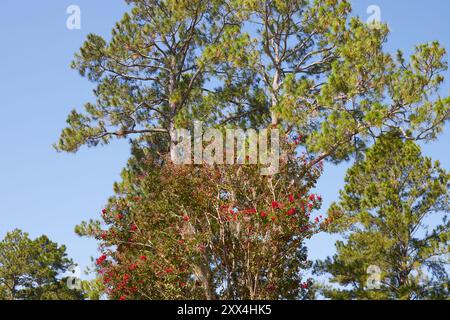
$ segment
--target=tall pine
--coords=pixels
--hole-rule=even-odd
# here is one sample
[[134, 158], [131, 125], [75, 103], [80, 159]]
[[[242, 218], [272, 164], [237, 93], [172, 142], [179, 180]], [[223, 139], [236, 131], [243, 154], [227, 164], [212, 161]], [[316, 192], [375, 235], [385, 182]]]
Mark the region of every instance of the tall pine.
[[331, 283], [340, 285], [324, 288], [324, 296], [334, 299], [420, 299], [447, 298], [449, 293], [448, 268], [449, 264], [450, 224], [448, 220], [449, 204], [449, 174], [439, 164], [422, 155], [419, 146], [413, 142], [400, 139], [397, 133], [389, 133], [382, 137], [367, 153], [365, 159], [350, 169], [345, 179], [346, 185], [341, 194], [340, 201], [329, 209], [330, 216], [336, 218], [337, 224], [334, 231], [343, 234], [346, 240], [336, 242], [337, 254], [317, 264], [317, 271], [331, 275]]

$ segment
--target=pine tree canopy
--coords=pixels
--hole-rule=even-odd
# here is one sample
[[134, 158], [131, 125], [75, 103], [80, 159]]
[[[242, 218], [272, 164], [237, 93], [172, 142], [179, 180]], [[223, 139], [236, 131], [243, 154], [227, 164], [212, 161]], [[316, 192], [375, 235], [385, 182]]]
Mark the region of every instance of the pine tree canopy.
[[352, 16], [350, 2], [343, 0], [320, 0], [266, 1], [254, 0], [228, 1], [128, 0], [132, 10], [114, 27], [110, 42], [91, 33], [71, 66], [97, 85], [95, 92], [98, 101], [86, 105], [84, 112], [73, 111], [57, 145], [58, 150], [73, 152], [85, 144], [89, 146], [108, 143], [113, 138], [134, 138], [151, 134], [164, 134], [174, 143], [173, 130], [177, 127], [187, 128], [196, 118], [215, 126], [265, 127], [270, 124], [277, 125], [288, 133], [294, 131], [304, 134], [309, 152], [316, 154], [316, 163], [324, 159], [340, 161], [357, 152], [363, 151], [368, 142], [393, 128], [400, 129], [402, 136], [409, 139], [430, 140], [436, 138], [449, 116], [450, 98], [441, 96], [439, 89], [444, 80], [443, 72], [447, 70], [446, 51], [436, 42], [418, 45], [409, 60], [399, 51], [395, 57], [384, 50], [389, 31], [385, 24], [375, 28]]
[[[449, 173], [440, 167], [439, 162], [433, 162], [430, 158], [422, 156], [420, 147], [412, 141], [404, 141], [399, 138], [400, 134], [396, 132], [387, 134], [368, 150], [364, 160], [356, 164], [347, 172], [345, 189], [341, 193], [340, 201], [330, 208], [329, 215], [336, 218], [335, 232], [341, 232], [347, 239], [336, 243], [337, 255], [317, 264], [317, 271], [331, 274], [331, 282], [341, 285], [343, 289], [324, 288], [325, 296], [337, 299], [414, 299], [449, 298], [449, 283], [448, 270], [450, 246], [450, 224], [448, 220], [449, 204]], [[367, 285], [368, 277], [371, 276], [370, 265], [380, 269], [380, 288], [371, 290]]]

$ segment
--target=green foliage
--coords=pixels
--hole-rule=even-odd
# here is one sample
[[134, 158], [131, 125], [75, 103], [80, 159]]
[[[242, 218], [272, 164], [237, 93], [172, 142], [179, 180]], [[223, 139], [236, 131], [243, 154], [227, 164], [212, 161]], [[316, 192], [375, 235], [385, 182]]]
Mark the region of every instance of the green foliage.
[[80, 74], [97, 83], [95, 104], [87, 104], [84, 115], [74, 110], [68, 118], [68, 126], [62, 133], [57, 149], [73, 152], [85, 143], [90, 146], [107, 143], [114, 137], [123, 138], [135, 135], [164, 134], [169, 137], [175, 126], [187, 127], [196, 118], [213, 125], [231, 125], [243, 127], [264, 127], [271, 123], [283, 127], [288, 134], [293, 131], [307, 136], [308, 150], [316, 155], [316, 162], [326, 159], [341, 161], [365, 149], [368, 140], [397, 127], [406, 139], [432, 140], [440, 133], [449, 116], [450, 98], [438, 95], [444, 79], [443, 72], [447, 70], [446, 51], [436, 42], [419, 45], [408, 63], [400, 51], [396, 58], [384, 51], [389, 29], [384, 25], [375, 28], [352, 16], [350, 3], [345, 0], [286, 1], [218, 0], [202, 1], [132, 0], [132, 8], [116, 26], [108, 43], [98, 35], [90, 35], [72, 65]]
[[[385, 135], [368, 151], [364, 160], [358, 163], [347, 172], [345, 189], [341, 193], [341, 201], [330, 208], [329, 215], [337, 220], [333, 231], [346, 235], [347, 242], [338, 241], [336, 245], [337, 255], [317, 264], [317, 271], [331, 274], [331, 282], [341, 285], [342, 289], [325, 288], [324, 295], [334, 299], [425, 299], [448, 298], [449, 290], [448, 266], [449, 264], [450, 224], [448, 220], [449, 204], [449, 174], [439, 166], [438, 162], [433, 163], [430, 158], [422, 156], [419, 146], [411, 141], [403, 141], [397, 131]], [[368, 268], [372, 265], [381, 268], [381, 288], [372, 290], [367, 288]], [[442, 222], [430, 226], [430, 217], [442, 217]]]
[[49, 240], [46, 236], [42, 236], [34, 240], [29, 239], [28, 235], [19, 230], [8, 233], [0, 243], [0, 299], [11, 300], [75, 300], [82, 299], [83, 295], [80, 291], [68, 289], [65, 280], [60, 277], [74, 264], [66, 255], [66, 250], [65, 246], [59, 246], [55, 243]]
[[85, 107], [85, 115], [73, 110], [67, 121], [69, 125], [63, 132], [56, 148], [65, 151], [74, 152], [83, 144], [90, 146], [108, 143], [112, 137], [122, 138], [136, 134], [169, 134], [177, 124], [183, 124], [186, 114], [192, 114], [200, 118], [204, 112], [210, 113], [215, 111], [209, 109], [207, 98], [204, 103], [201, 98], [207, 94], [207, 82], [220, 71], [220, 56], [225, 47], [231, 47], [230, 42], [235, 40], [236, 28], [232, 17], [224, 12], [223, 1], [215, 1], [129, 0], [133, 7], [113, 29], [111, 42], [107, 42], [100, 36], [91, 34], [76, 56], [72, 66], [91, 81], [98, 83], [95, 93], [98, 101], [94, 104], [88, 103]]
[[85, 280], [81, 283], [83, 291], [87, 300], [100, 300], [105, 297], [104, 296], [105, 288], [100, 278], [95, 278], [91, 280]]
[[[279, 267], [292, 268], [292, 283], [277, 275], [272, 293], [268, 292], [269, 276], [260, 281], [260, 292], [225, 277], [239, 269], [208, 270], [214, 264], [209, 258], [214, 257], [217, 266], [224, 262], [211, 230], [221, 231], [220, 221], [211, 226], [205, 217], [216, 209], [218, 186], [235, 188], [240, 197], [230, 205], [259, 210], [260, 202], [278, 199], [275, 191], [267, 189], [270, 184], [250, 170], [232, 167], [219, 170], [218, 177], [205, 169], [172, 167], [167, 161], [168, 151], [175, 143], [174, 128], [188, 128], [197, 119], [204, 121], [206, 127], [280, 128], [286, 136], [302, 136], [301, 143], [308, 155], [305, 164], [291, 167], [277, 178], [283, 192], [302, 184], [310, 186], [309, 172], [324, 160], [338, 162], [362, 155], [373, 141], [381, 140], [348, 175], [359, 177], [351, 184], [351, 196], [343, 195], [342, 205], [331, 208], [331, 217], [340, 210], [346, 213], [339, 221], [340, 227], [357, 228], [370, 232], [370, 237], [355, 233], [348, 243], [358, 249], [354, 267], [342, 282], [361, 289], [347, 291], [331, 291], [335, 297], [399, 298], [441, 295], [439, 287], [445, 280], [441, 262], [430, 262], [427, 255], [435, 253], [447, 239], [446, 222], [421, 240], [402, 238], [400, 245], [382, 229], [373, 230], [372, 226], [386, 225], [406, 238], [410, 226], [419, 225], [429, 208], [436, 209], [442, 185], [429, 175], [443, 174], [440, 169], [419, 156], [414, 140], [430, 141], [437, 137], [449, 117], [450, 98], [441, 96], [443, 72], [447, 70], [446, 51], [436, 42], [419, 45], [409, 59], [400, 52], [394, 57], [383, 49], [390, 33], [386, 24], [375, 28], [352, 16], [350, 2], [346, 0], [182, 0], [126, 0], [132, 8], [115, 27], [110, 42], [97, 35], [90, 34], [71, 66], [95, 84], [96, 103], [86, 103], [85, 112], [72, 111], [56, 147], [59, 151], [75, 152], [83, 145], [94, 146], [108, 143], [114, 138], [131, 138], [131, 144], [143, 146], [132, 159], [108, 209], [127, 218], [119, 221], [105, 220], [111, 226], [105, 240], [98, 234], [100, 222], [83, 223], [75, 230], [81, 235], [95, 235], [107, 248], [113, 274], [108, 278], [114, 285], [107, 284], [111, 297], [160, 298], [183, 296], [200, 297], [292, 298], [305, 296], [291, 283], [299, 284], [300, 265]], [[207, 257], [208, 276], [181, 266], [185, 264], [199, 267], [199, 253], [192, 249], [186, 257], [169, 245], [173, 228], [181, 222], [178, 215], [188, 208], [199, 228], [211, 227], [192, 243], [209, 245], [214, 254]], [[397, 292], [364, 290], [368, 252], [379, 256], [383, 248], [400, 260], [402, 268], [377, 261], [388, 273], [384, 278]], [[129, 285], [132, 281], [125, 271], [127, 262], [133, 266], [141, 250], [155, 261], [165, 258], [157, 267], [180, 270], [181, 279], [167, 275], [162, 279], [156, 270], [146, 266], [148, 273], [140, 275], [149, 286]], [[424, 288], [435, 287], [422, 294], [416, 281], [409, 280], [414, 272], [419, 273], [425, 268], [430, 269], [434, 277]], [[259, 242], [247, 256], [253, 261], [272, 261], [269, 252]], [[399, 253], [397, 246], [407, 246], [415, 249], [413, 261], [421, 261], [417, 266]], [[259, 194], [235, 178], [234, 170], [245, 171], [244, 178], [254, 182]], [[415, 155], [420, 164], [395, 162], [404, 159], [394, 152], [408, 152]], [[125, 221], [143, 231], [138, 239], [129, 242], [129, 225], [118, 224]], [[296, 250], [285, 263], [295, 263], [295, 254], [303, 255], [303, 238], [299, 237]], [[371, 163], [378, 147], [388, 151], [389, 161], [380, 154], [371, 167], [363, 167], [363, 163]], [[293, 247], [291, 237], [279, 237], [275, 248]], [[343, 242], [337, 244], [344, 257], [353, 253]], [[153, 237], [164, 239], [158, 252], [150, 243]], [[405, 264], [409, 267], [407, 280], [396, 278], [395, 270], [405, 273]], [[192, 287], [180, 288], [180, 281], [187, 284], [194, 273], [197, 280]], [[232, 258], [241, 263], [246, 253], [237, 249]], [[234, 244], [232, 233], [226, 233], [221, 242]], [[254, 271], [248, 266], [242, 269], [243, 279]], [[394, 185], [397, 178], [408, 182], [407, 187]], [[261, 197], [254, 206], [246, 200]], [[398, 172], [412, 172], [406, 177], [398, 177]], [[398, 138], [384, 136], [394, 130]], [[390, 171], [391, 176], [371, 177]], [[298, 185], [288, 186], [294, 176]], [[376, 239], [377, 247], [371, 247], [371, 238]], [[137, 240], [145, 247], [136, 249]], [[345, 258], [336, 265], [347, 265]], [[143, 169], [140, 179], [135, 173]], [[367, 182], [359, 187], [358, 180]], [[409, 141], [402, 145], [401, 138]]]

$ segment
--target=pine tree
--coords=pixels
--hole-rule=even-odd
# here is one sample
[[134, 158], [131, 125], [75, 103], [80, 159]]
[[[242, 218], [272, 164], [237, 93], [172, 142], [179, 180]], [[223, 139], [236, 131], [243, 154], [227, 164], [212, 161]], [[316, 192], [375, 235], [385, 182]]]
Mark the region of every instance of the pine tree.
[[[235, 20], [222, 1], [136, 0], [126, 0], [134, 6], [112, 30], [112, 38], [108, 43], [100, 36], [91, 34], [75, 58], [72, 67], [91, 81], [98, 84], [95, 93], [98, 102], [86, 104], [84, 115], [74, 110], [69, 116], [67, 122], [69, 126], [63, 130], [59, 143], [54, 146], [59, 150], [73, 152], [83, 145], [94, 146], [108, 143], [113, 138], [122, 138], [156, 134], [163, 135], [171, 146], [177, 141], [174, 132], [176, 126], [188, 126], [193, 117], [209, 119], [210, 115], [221, 111], [209, 109], [208, 99], [212, 79], [220, 84], [219, 74], [224, 73], [231, 61], [222, 66], [219, 57], [226, 47], [239, 42]], [[163, 149], [167, 152], [169, 145], [165, 145]]]
[[97, 85], [97, 103], [87, 103], [85, 113], [73, 111], [56, 147], [60, 150], [73, 152], [85, 144], [92, 146], [118, 138], [163, 134], [172, 145], [177, 142], [172, 131], [177, 127], [188, 127], [194, 118], [204, 120], [210, 125], [249, 127], [266, 127], [271, 124], [284, 129], [287, 135], [292, 133], [305, 136], [308, 151], [316, 155], [313, 165], [325, 159], [341, 161], [353, 154], [364, 150], [369, 138], [375, 139], [384, 131], [399, 127], [404, 138], [432, 140], [439, 134], [449, 117], [450, 98], [437, 95], [444, 80], [443, 73], [447, 69], [446, 52], [437, 42], [419, 45], [408, 62], [400, 51], [396, 58], [383, 50], [389, 31], [385, 25], [375, 28], [352, 16], [350, 3], [345, 0], [284, 1], [254, 0], [231, 1], [223, 0], [194, 1], [162, 0], [127, 0], [133, 7], [115, 27], [109, 42], [97, 35], [90, 35], [74, 61], [73, 67]]
[[78, 300], [83, 298], [82, 292], [78, 290], [72, 290], [67, 287], [67, 280], [61, 277], [73, 264], [72, 260], [67, 257], [65, 246], [59, 246], [44, 236], [39, 237], [33, 240], [29, 238], [28, 234], [18, 230], [14, 230], [6, 235], [0, 243], [0, 299], [11, 300]]
[[[275, 125], [286, 133], [300, 135], [306, 138], [304, 144], [310, 154], [315, 156], [311, 166], [323, 160], [341, 161], [349, 159], [354, 154], [360, 154], [377, 137], [393, 128], [400, 128], [402, 135], [408, 139], [429, 141], [437, 137], [449, 117], [450, 97], [441, 97], [438, 93], [444, 79], [443, 72], [447, 70], [446, 51], [436, 42], [418, 45], [408, 62], [401, 51], [395, 57], [383, 48], [390, 32], [387, 26], [381, 24], [376, 28], [351, 15], [351, 4], [344, 0], [285, 1], [259, 0], [233, 1], [243, 25], [241, 33], [247, 36], [247, 45], [237, 47], [244, 49], [247, 60], [240, 65], [242, 69], [254, 74], [251, 94], [235, 96], [232, 101], [257, 107], [254, 112], [261, 109], [255, 102], [255, 97], [267, 106], [262, 117], [265, 125]], [[230, 108], [230, 104], [216, 102], [225, 109]]]
[[450, 224], [448, 220], [449, 204], [449, 174], [430, 158], [422, 156], [419, 146], [411, 141], [403, 141], [396, 132], [386, 134], [368, 151], [364, 160], [358, 163], [347, 172], [345, 189], [341, 193], [340, 201], [329, 209], [329, 213], [338, 222], [333, 231], [344, 234], [347, 241], [336, 243], [337, 255], [317, 264], [317, 271], [332, 275], [330, 281], [342, 287], [329, 287], [324, 290], [325, 297], [336, 299], [428, 299], [449, 298], [449, 283], [448, 270], [449, 264]]

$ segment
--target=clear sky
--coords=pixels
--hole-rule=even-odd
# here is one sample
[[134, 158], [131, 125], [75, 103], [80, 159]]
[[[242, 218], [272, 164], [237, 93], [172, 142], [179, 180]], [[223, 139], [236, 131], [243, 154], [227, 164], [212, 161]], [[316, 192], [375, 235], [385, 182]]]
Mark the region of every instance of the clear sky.
[[[75, 155], [59, 154], [52, 148], [52, 143], [56, 142], [70, 110], [76, 108], [93, 99], [92, 91], [93, 85], [69, 68], [74, 53], [79, 49], [88, 33], [96, 33], [108, 37], [113, 26], [126, 10], [125, 0], [54, 0], [32, 1], [2, 0], [0, 7], [0, 239], [9, 231], [18, 227], [35, 237], [45, 233], [53, 240], [66, 245], [70, 256], [83, 268], [90, 266], [90, 256], [97, 256], [95, 241], [79, 238], [73, 232], [74, 226], [84, 220], [97, 218], [108, 197], [112, 195], [112, 184], [116, 181], [129, 156], [129, 148], [126, 142], [115, 142], [108, 147], [90, 149], [84, 148]], [[354, 12], [365, 19], [370, 16], [366, 12], [369, 5], [378, 5], [381, 10], [381, 20], [389, 24], [392, 33], [387, 47], [390, 51], [399, 48], [409, 53], [417, 43], [438, 40], [450, 50], [450, 0], [353, 0]], [[343, 185], [343, 179], [347, 165], [336, 166], [328, 165], [318, 187], [325, 200], [324, 209], [331, 202], [337, 199], [338, 191]], [[438, 141], [426, 146], [425, 153], [440, 161], [445, 169], [450, 170], [450, 131], [448, 127]], [[327, 235], [320, 235], [309, 242], [310, 258], [322, 258], [334, 252], [334, 238]], [[66, 28], [67, 6], [77, 4], [82, 10], [82, 30], [70, 30]], [[450, 94], [450, 79], [444, 86], [443, 94]]]

